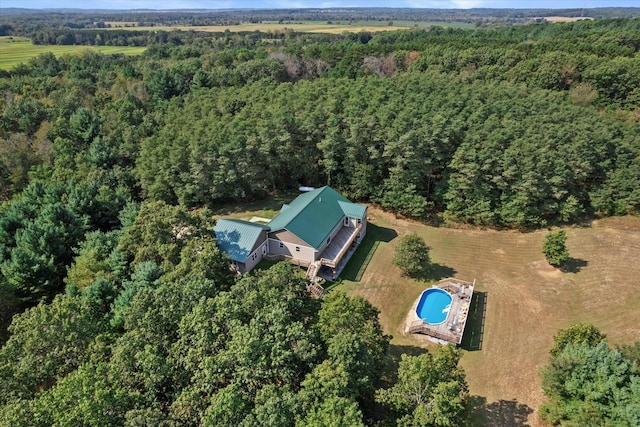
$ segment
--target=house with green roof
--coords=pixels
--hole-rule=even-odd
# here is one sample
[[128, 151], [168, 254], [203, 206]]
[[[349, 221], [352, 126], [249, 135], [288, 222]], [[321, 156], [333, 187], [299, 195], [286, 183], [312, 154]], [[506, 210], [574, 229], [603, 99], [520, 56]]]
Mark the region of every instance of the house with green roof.
[[[237, 220], [219, 220], [215, 230], [218, 244], [236, 263], [245, 263], [238, 270], [249, 271], [253, 266], [253, 255], [257, 250], [256, 259], [265, 256], [275, 259], [286, 259], [293, 263], [307, 268], [309, 277], [313, 279], [323, 270], [323, 275], [334, 279], [342, 269], [357, 246], [366, 235], [366, 206], [353, 203], [330, 187], [326, 186], [299, 195], [295, 200], [283, 206], [279, 214], [266, 225], [266, 236], [242, 221], [243, 228], [239, 228]], [[266, 248], [258, 241], [265, 236]]]
[[256, 223], [234, 219], [221, 219], [217, 221], [214, 231], [218, 247], [228, 255], [231, 259], [233, 269], [242, 274], [249, 271], [254, 268], [267, 253], [267, 234], [270, 227]]

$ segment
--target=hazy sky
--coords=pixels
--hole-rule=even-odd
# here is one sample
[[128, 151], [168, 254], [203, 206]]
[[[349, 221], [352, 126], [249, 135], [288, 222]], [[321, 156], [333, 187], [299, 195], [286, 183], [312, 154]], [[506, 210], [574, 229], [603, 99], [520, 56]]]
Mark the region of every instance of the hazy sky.
[[640, 0], [604, 0], [598, 1], [576, 0], [543, 0], [539, 1], [505, 0], [399, 0], [392, 2], [385, 0], [345, 0], [341, 1], [331, 0], [89, 0], [0, 0], [0, 8], [14, 7], [31, 8], [67, 8], [100, 9], [212, 9], [239, 8], [296, 8], [339, 7], [407, 7], [432, 8], [578, 8], [613, 7], [640, 7]]

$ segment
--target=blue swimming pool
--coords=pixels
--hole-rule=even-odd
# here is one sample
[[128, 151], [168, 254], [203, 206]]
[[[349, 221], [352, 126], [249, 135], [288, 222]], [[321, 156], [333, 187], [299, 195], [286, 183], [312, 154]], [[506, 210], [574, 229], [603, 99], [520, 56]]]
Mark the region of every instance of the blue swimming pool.
[[443, 323], [447, 317], [451, 306], [452, 298], [450, 294], [443, 290], [438, 288], [431, 288], [422, 292], [420, 299], [416, 308], [416, 312], [417, 316], [429, 324], [435, 325]]

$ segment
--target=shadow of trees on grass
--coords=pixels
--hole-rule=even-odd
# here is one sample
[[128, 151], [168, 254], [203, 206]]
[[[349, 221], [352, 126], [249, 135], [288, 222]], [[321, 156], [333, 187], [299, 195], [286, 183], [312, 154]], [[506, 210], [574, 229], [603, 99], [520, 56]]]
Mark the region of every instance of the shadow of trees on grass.
[[448, 266], [436, 263], [431, 264], [430, 272], [428, 275], [427, 279], [438, 280], [447, 278], [452, 277], [456, 274], [456, 270]]
[[406, 277], [410, 277], [416, 280], [425, 282], [434, 281], [438, 281], [450, 277], [454, 277], [457, 271], [453, 268], [448, 266], [437, 263], [431, 262], [427, 270], [422, 273], [418, 274], [406, 275]]
[[468, 425], [475, 426], [500, 427], [524, 427], [529, 426], [528, 421], [529, 416], [533, 413], [533, 409], [526, 405], [519, 403], [515, 400], [500, 400], [495, 402], [487, 403], [486, 398], [479, 396], [470, 396], [471, 401], [468, 412]]
[[581, 271], [585, 267], [588, 265], [588, 261], [582, 259], [570, 258], [562, 265], [561, 270], [562, 272], [571, 273], [577, 273]]

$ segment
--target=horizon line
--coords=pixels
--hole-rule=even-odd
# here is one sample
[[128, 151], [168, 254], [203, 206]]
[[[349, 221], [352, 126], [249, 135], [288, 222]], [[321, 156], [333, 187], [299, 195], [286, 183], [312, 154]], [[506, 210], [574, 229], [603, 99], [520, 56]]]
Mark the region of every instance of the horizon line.
[[43, 11], [57, 11], [64, 10], [68, 11], [119, 12], [163, 12], [186, 11], [208, 11], [263, 10], [342, 10], [365, 9], [375, 9], [396, 10], [400, 9], [411, 10], [442, 10], [461, 11], [484, 10], [530, 10], [541, 11], [548, 10], [552, 11], [563, 10], [571, 11], [576, 10], [619, 9], [640, 9], [640, 6], [611, 6], [589, 7], [549, 7], [533, 8], [529, 7], [525, 8], [515, 7], [489, 7], [455, 8], [421, 7], [395, 7], [373, 6], [362, 6], [320, 7], [301, 7], [297, 8], [285, 7], [245, 7], [223, 8], [190, 8], [156, 9], [145, 8], [127, 9], [91, 8], [65, 7], [36, 8], [24, 7], [4, 7], [0, 6], [0, 10], [7, 10], [11, 9], [16, 10]]

